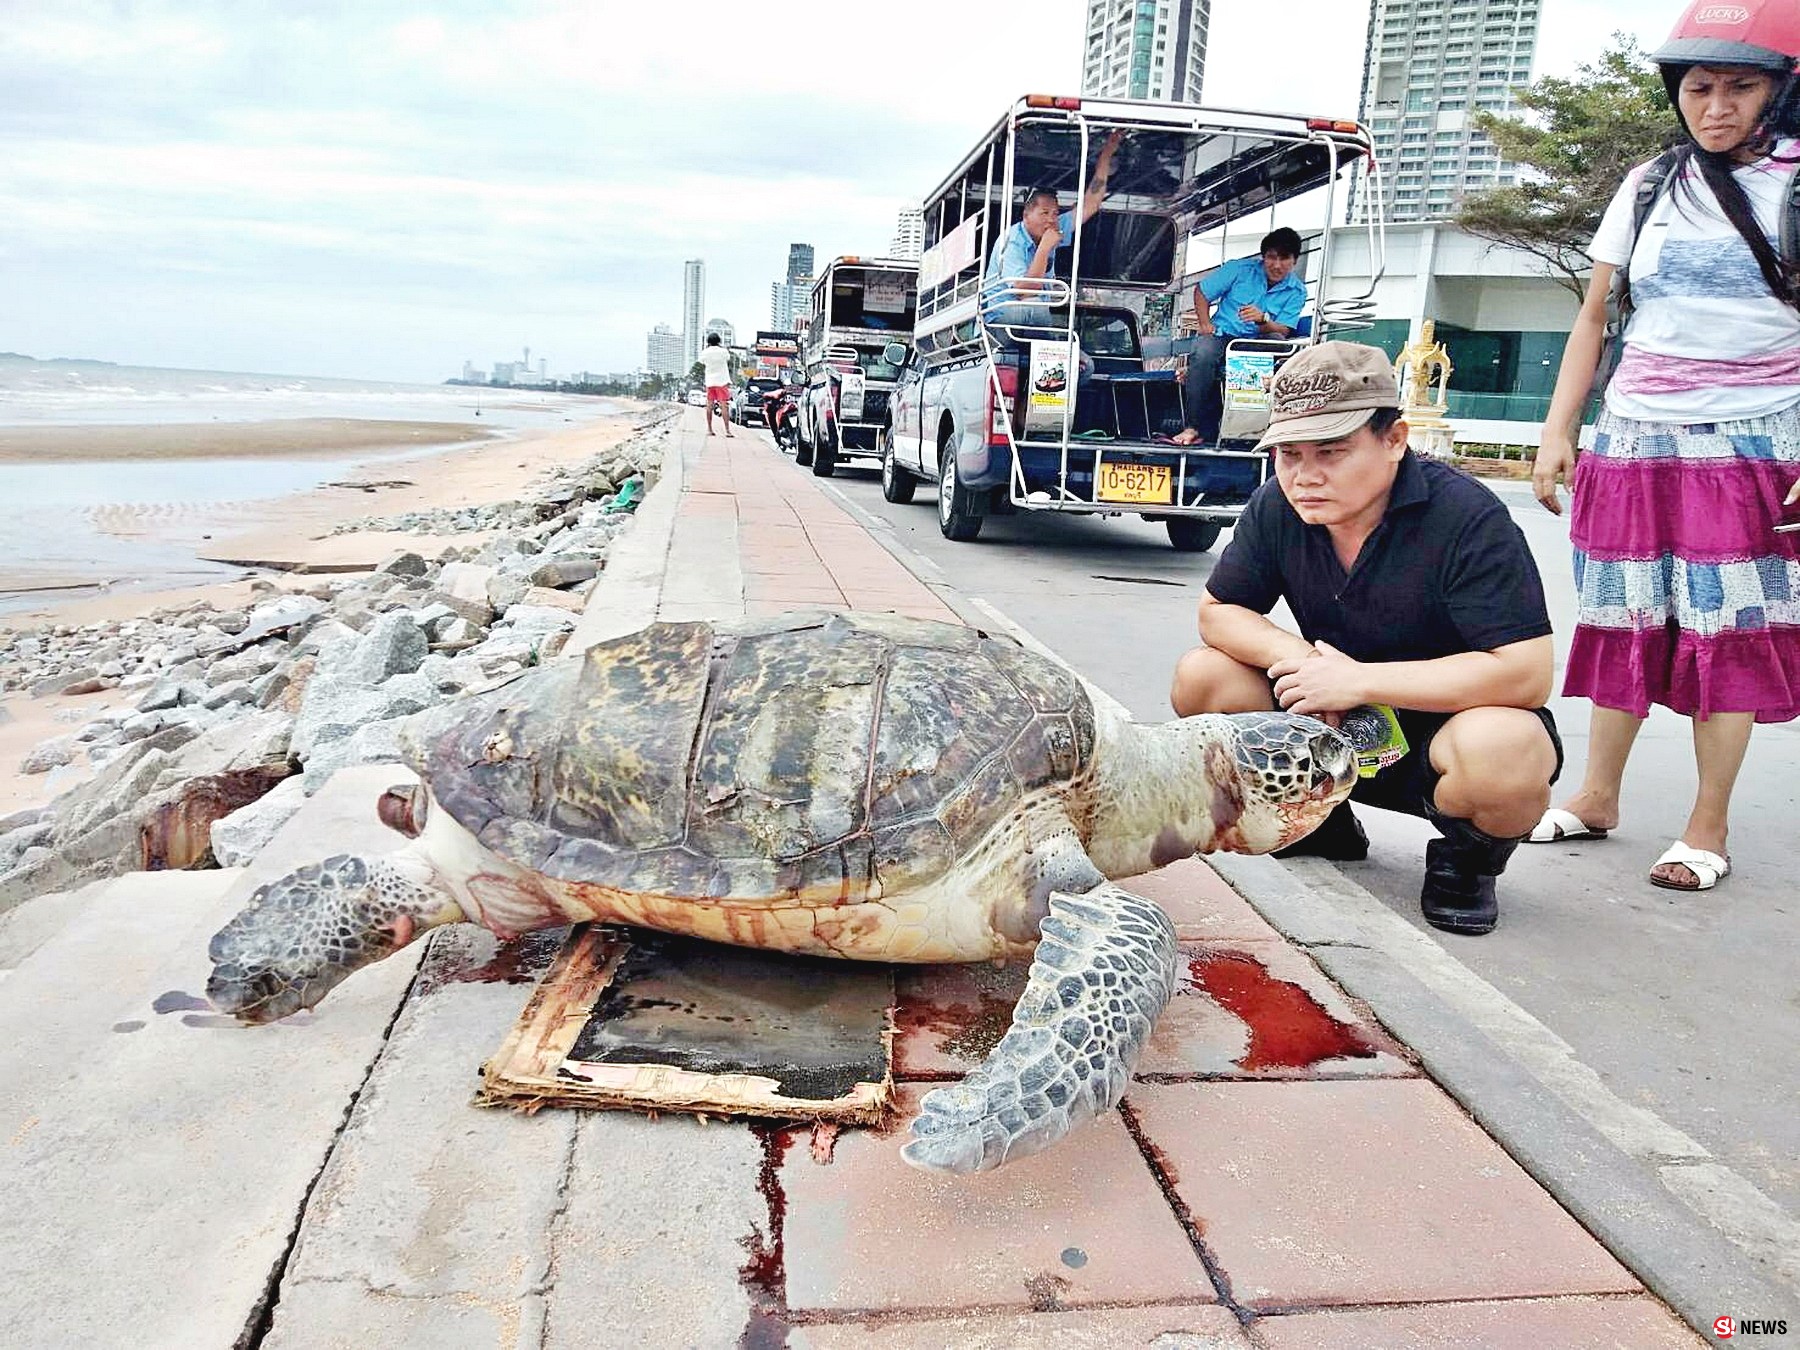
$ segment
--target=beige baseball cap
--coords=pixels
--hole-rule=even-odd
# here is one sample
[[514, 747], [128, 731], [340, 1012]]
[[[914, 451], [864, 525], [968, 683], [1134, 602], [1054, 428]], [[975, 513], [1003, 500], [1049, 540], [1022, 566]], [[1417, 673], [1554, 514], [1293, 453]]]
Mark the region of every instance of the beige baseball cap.
[[1312, 346], [1286, 361], [1271, 383], [1271, 421], [1259, 444], [1258, 449], [1299, 442], [1327, 441], [1346, 436], [1365, 424], [1377, 409], [1400, 407], [1398, 386], [1388, 357], [1382, 350], [1364, 344], [1328, 340]]

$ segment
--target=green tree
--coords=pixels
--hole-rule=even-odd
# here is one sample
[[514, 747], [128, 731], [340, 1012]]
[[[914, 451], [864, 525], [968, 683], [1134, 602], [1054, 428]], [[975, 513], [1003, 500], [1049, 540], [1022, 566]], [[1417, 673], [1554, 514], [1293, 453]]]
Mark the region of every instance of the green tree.
[[1681, 130], [1660, 76], [1630, 35], [1615, 32], [1613, 43], [1596, 61], [1579, 67], [1576, 78], [1544, 77], [1516, 95], [1523, 117], [1476, 113], [1475, 125], [1497, 146], [1503, 158], [1526, 167], [1525, 182], [1472, 195], [1463, 202], [1455, 222], [1469, 233], [1537, 255], [1561, 284], [1583, 299], [1592, 264], [1584, 249], [1628, 170], [1675, 141]]

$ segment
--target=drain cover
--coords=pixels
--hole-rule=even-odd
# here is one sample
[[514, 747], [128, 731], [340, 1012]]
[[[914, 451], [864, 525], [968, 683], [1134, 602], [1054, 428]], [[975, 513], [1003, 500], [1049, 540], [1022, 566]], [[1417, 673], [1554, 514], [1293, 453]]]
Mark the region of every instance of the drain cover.
[[1182, 582], [1162, 578], [1092, 574], [1092, 579], [1116, 582], [1143, 585], [1167, 586], [1180, 588], [1186, 584]]

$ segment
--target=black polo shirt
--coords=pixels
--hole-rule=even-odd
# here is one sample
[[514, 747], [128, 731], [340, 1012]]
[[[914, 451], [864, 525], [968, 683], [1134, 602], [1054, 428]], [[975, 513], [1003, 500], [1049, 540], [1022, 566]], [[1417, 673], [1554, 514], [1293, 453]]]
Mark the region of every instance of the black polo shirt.
[[1400, 462], [1384, 516], [1347, 574], [1337, 557], [1327, 527], [1302, 523], [1272, 476], [1252, 497], [1206, 584], [1214, 599], [1265, 614], [1285, 598], [1307, 641], [1325, 641], [1355, 659], [1369, 662], [1423, 660], [1498, 647], [1552, 633], [1540, 577], [1523, 535], [1500, 499], [1463, 471], [1407, 452]]

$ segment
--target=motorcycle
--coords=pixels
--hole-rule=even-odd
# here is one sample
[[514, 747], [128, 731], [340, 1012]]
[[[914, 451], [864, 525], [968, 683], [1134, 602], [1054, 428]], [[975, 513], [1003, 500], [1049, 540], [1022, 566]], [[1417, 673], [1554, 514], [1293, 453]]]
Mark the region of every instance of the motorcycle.
[[785, 452], [793, 452], [797, 445], [797, 433], [799, 409], [795, 389], [783, 385], [763, 396], [763, 408], [765, 421], [778, 447]]

